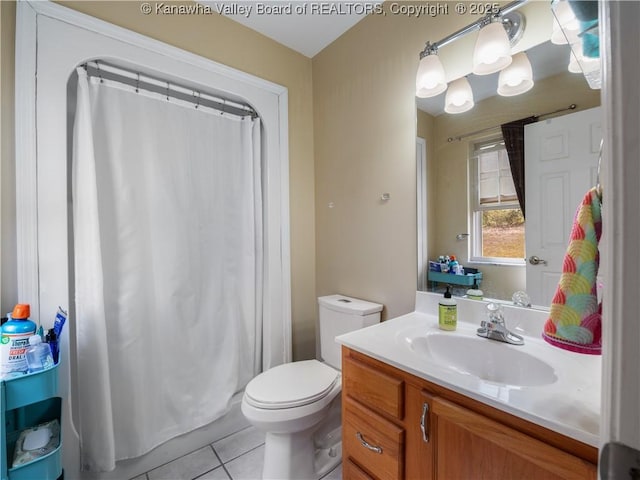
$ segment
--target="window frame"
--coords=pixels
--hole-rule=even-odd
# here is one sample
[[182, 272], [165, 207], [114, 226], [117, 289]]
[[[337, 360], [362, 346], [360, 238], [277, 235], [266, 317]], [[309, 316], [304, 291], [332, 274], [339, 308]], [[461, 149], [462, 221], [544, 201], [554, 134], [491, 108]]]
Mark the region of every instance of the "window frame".
[[525, 257], [520, 258], [506, 257], [494, 257], [482, 256], [482, 215], [484, 211], [512, 209], [520, 207], [518, 200], [502, 201], [498, 198], [498, 204], [481, 205], [479, 191], [480, 186], [479, 169], [479, 158], [481, 153], [486, 153], [505, 149], [504, 139], [500, 135], [478, 140], [470, 144], [469, 165], [469, 220], [470, 226], [469, 263], [522, 266], [526, 265]]

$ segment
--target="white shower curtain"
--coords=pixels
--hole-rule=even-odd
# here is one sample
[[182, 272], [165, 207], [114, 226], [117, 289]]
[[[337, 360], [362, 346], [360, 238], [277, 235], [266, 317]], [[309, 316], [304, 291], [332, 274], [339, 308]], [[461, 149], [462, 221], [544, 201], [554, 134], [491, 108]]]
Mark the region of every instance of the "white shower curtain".
[[140, 456], [169, 439], [209, 423], [227, 412], [231, 397], [262, 369], [262, 212], [260, 146], [260, 121], [249, 117], [241, 118], [144, 92], [117, 83], [88, 78], [83, 69], [78, 69], [77, 105], [74, 123], [72, 177], [78, 389], [79, 426], [83, 469], [111, 471], [118, 460]]

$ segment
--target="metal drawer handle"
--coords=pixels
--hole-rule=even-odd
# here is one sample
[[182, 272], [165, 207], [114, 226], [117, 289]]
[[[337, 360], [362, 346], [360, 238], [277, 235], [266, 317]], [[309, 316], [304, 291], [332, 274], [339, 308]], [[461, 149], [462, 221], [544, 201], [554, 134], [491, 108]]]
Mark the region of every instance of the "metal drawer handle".
[[429, 410], [429, 406], [428, 403], [423, 403], [423, 407], [422, 412], [420, 423], [420, 427], [422, 434], [423, 440], [426, 444], [427, 443], [429, 442], [429, 437], [427, 432], [428, 428], [427, 421], [428, 420], [427, 415]]
[[356, 437], [360, 442], [363, 446], [370, 450], [376, 452], [374, 453], [382, 454], [383, 451], [381, 447], [377, 446], [374, 446], [365, 441], [361, 433], [357, 431], [356, 436]]

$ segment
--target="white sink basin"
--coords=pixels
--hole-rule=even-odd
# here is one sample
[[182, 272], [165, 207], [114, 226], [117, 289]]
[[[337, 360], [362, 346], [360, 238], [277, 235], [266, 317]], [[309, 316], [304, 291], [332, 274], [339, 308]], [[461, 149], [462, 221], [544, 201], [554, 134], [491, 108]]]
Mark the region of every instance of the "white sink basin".
[[479, 337], [465, 336], [453, 334], [432, 332], [416, 336], [404, 335], [404, 341], [412, 351], [430, 361], [459, 373], [475, 376], [485, 381], [506, 385], [521, 386], [536, 386], [547, 385], [555, 382], [557, 378], [554, 368], [544, 361], [522, 350], [522, 346], [515, 346]]

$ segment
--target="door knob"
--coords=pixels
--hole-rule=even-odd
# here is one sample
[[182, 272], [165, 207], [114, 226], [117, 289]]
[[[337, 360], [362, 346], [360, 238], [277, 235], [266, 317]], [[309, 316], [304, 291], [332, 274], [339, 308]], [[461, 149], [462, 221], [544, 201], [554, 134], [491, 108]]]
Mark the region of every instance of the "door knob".
[[533, 265], [537, 265], [541, 264], [543, 265], [547, 265], [547, 261], [538, 257], [539, 256], [531, 255], [533, 256], [529, 257], [529, 263]]

